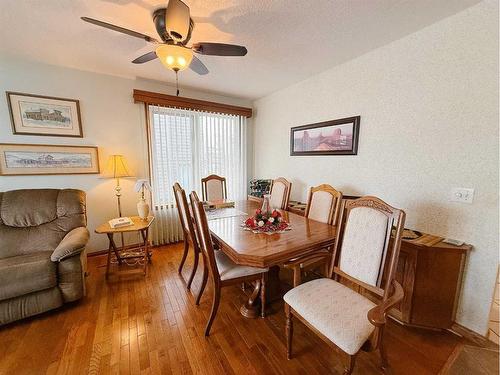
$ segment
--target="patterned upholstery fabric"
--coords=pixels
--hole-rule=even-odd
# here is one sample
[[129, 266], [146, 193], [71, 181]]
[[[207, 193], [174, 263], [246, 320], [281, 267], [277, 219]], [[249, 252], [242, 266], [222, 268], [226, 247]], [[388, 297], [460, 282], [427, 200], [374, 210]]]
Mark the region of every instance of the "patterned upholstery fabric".
[[283, 209], [287, 209], [284, 207], [282, 207], [283, 202], [286, 190], [286, 186], [283, 183], [279, 182], [275, 182], [272, 187], [270, 202], [271, 208]]
[[329, 215], [332, 207], [333, 201], [333, 195], [325, 191], [315, 191], [312, 196], [310, 207], [308, 215], [308, 218], [319, 222], [328, 223]]
[[334, 280], [324, 278], [311, 281], [294, 288], [285, 294], [284, 299], [299, 315], [341, 349], [351, 355], [357, 353], [366, 340], [370, 337], [375, 327], [368, 321], [367, 312], [376, 305], [361, 295]]
[[215, 179], [211, 179], [206, 182], [206, 184], [207, 200], [210, 201], [224, 199], [223, 186], [222, 181]]
[[340, 269], [351, 276], [370, 285], [376, 286], [382, 259], [387, 227], [387, 217], [380, 212], [374, 209], [366, 207], [358, 207], [351, 210], [348, 219], [345, 229], [343, 242], [340, 254]]
[[240, 266], [236, 264], [230, 259], [221, 251], [215, 251], [214, 253], [219, 273], [221, 280], [226, 280], [233, 279], [241, 277], [246, 276], [267, 272], [269, 270], [266, 268], [261, 268], [245, 266]]

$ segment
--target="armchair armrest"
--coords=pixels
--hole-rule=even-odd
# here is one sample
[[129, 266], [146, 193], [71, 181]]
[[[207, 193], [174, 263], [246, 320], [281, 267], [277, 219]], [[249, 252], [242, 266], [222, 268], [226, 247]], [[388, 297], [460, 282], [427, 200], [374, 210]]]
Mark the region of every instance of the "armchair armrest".
[[386, 322], [386, 314], [391, 308], [402, 300], [404, 296], [404, 292], [402, 287], [399, 282], [393, 279], [392, 284], [394, 288], [394, 292], [388, 299], [384, 301], [380, 304], [368, 311], [368, 319], [371, 323], [377, 327], [383, 326]]
[[59, 262], [64, 259], [80, 253], [83, 251], [89, 239], [89, 233], [86, 227], [78, 227], [68, 232], [53, 252], [50, 259], [54, 262]]

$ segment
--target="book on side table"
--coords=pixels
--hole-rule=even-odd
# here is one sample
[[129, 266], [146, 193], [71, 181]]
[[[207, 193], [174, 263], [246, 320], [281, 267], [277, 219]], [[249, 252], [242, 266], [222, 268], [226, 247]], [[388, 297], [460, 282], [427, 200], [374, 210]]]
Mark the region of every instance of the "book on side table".
[[121, 217], [119, 218], [112, 219], [107, 223], [109, 223], [110, 227], [114, 229], [124, 227], [129, 226], [134, 224], [132, 220], [128, 217]]

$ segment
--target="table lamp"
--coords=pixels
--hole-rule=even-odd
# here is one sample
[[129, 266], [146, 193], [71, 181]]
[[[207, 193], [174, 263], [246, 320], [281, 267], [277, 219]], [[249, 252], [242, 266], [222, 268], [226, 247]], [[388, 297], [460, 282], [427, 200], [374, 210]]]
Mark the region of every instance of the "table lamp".
[[117, 201], [119, 217], [122, 217], [121, 204], [121, 195], [120, 178], [132, 176], [127, 168], [126, 161], [123, 155], [110, 155], [107, 165], [106, 172], [106, 176], [110, 178], [114, 178], [116, 181], [115, 194], [117, 198]]

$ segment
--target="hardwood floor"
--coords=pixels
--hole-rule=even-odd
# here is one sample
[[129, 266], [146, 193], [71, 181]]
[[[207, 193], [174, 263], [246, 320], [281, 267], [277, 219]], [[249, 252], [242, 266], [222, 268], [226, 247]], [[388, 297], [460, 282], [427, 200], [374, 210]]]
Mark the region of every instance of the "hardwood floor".
[[[95, 374], [99, 373], [144, 374], [309, 374], [342, 373], [342, 359], [317, 337], [299, 323], [295, 323], [294, 346], [294, 359], [286, 361], [283, 306], [281, 302], [275, 303], [266, 318], [246, 319], [239, 314], [239, 306], [246, 298], [239, 287], [231, 287], [223, 289], [221, 304], [209, 338], [205, 338], [203, 333], [211, 305], [212, 290], [208, 286], [199, 307], [195, 306], [193, 295], [185, 289], [185, 281], [176, 273], [182, 250], [182, 245], [172, 245], [155, 250], [147, 278], [139, 276], [105, 279], [105, 258], [101, 256], [89, 258], [88, 294], [82, 301], [45, 314], [0, 328], [0, 374]], [[385, 338], [392, 374], [438, 374], [457, 346], [465, 341], [450, 333], [411, 329], [389, 322]], [[379, 374], [379, 360], [376, 353], [360, 353], [354, 374]], [[191, 288], [197, 293], [201, 279], [201, 266]], [[184, 278], [189, 276], [192, 258], [184, 268]]]

